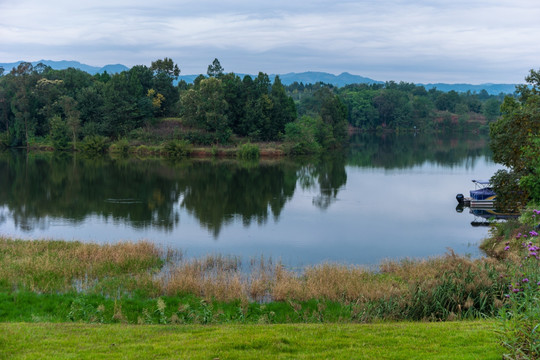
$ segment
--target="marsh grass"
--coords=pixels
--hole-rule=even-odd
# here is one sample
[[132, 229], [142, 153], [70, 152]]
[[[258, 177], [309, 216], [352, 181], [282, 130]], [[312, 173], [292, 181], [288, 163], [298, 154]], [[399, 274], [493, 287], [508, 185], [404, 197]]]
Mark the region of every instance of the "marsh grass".
[[[199, 258], [186, 258], [176, 251], [159, 249], [152, 243], [144, 242], [103, 245], [48, 240], [28, 241], [0, 238], [0, 286], [6, 297], [4, 302], [20, 307], [25, 303], [50, 302], [50, 311], [33, 311], [35, 318], [45, 318], [51, 314], [71, 321], [149, 323], [182, 323], [259, 322], [264, 323], [342, 321], [365, 322], [381, 319], [396, 320], [447, 320], [493, 316], [502, 304], [504, 280], [499, 276], [503, 270], [497, 261], [484, 259], [471, 259], [451, 253], [436, 258], [421, 260], [388, 261], [380, 265], [380, 270], [375, 272], [358, 266], [328, 263], [307, 267], [298, 271], [288, 270], [283, 264], [262, 257], [243, 262], [238, 256], [210, 255]], [[0, 319], [19, 319], [9, 307], [4, 304]], [[28, 302], [19, 302], [21, 296], [29, 298]], [[53, 304], [62, 304], [62, 311]], [[70, 304], [66, 312], [65, 300]]]
[[153, 245], [147, 242], [140, 242], [136, 243], [124, 242], [111, 245], [103, 245], [73, 242], [45, 240], [25, 241], [0, 237], [0, 283], [11, 289], [24, 289], [36, 292], [51, 292], [88, 291], [93, 288], [99, 288], [103, 291], [107, 288], [114, 292], [123, 291], [131, 291], [142, 288], [149, 289], [153, 287], [152, 274], [160, 269], [164, 261], [161, 252]]

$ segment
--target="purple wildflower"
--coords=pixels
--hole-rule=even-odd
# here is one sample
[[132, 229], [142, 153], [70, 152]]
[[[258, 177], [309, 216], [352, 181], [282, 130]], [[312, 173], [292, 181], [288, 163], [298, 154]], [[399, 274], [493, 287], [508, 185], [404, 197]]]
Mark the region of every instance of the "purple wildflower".
[[503, 249], [506, 251], [507, 251], [511, 248], [508, 246], [507, 246]]
[[525, 278], [523, 279], [522, 280], [523, 283], [528, 283], [529, 281], [529, 279], [527, 278]]

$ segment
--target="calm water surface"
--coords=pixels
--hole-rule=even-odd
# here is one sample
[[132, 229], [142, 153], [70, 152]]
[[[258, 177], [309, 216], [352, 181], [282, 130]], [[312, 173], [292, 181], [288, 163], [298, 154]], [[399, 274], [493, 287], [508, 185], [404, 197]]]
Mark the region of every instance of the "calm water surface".
[[301, 266], [326, 261], [373, 265], [386, 258], [421, 257], [443, 254], [450, 248], [458, 253], [479, 256], [478, 244], [487, 234], [487, 228], [470, 226], [474, 218], [467, 210], [457, 213], [455, 195], [470, 190], [472, 178], [489, 178], [500, 166], [492, 162], [485, 137], [474, 135], [390, 135], [358, 134], [353, 137], [350, 148], [344, 153], [308, 160], [262, 161], [258, 164], [233, 161], [187, 161], [174, 163], [161, 160], [113, 159], [86, 159], [80, 156], [46, 154], [41, 155], [6, 152], [0, 154], [0, 234], [26, 238], [48, 238], [113, 243], [117, 241], [147, 239], [157, 244], [183, 250], [189, 256], [216, 253], [238, 255], [246, 259], [263, 255], [281, 260], [291, 266]]

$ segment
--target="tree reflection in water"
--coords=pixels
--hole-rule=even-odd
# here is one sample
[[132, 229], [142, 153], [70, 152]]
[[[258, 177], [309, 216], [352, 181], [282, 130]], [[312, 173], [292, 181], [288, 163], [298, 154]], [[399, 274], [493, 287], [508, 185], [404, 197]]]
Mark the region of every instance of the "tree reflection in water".
[[270, 216], [277, 223], [286, 204], [292, 199], [296, 188], [316, 194], [312, 199], [312, 204], [323, 211], [330, 207], [347, 181], [346, 167], [401, 168], [416, 166], [428, 161], [451, 166], [463, 161], [489, 155], [484, 138], [474, 135], [445, 136], [441, 135], [425, 136], [386, 134], [356, 134], [347, 150], [315, 159], [263, 161], [256, 163], [246, 163], [233, 160], [189, 160], [174, 162], [160, 160], [114, 159], [107, 157], [89, 159], [77, 154], [28, 154], [21, 152], [4, 152], [0, 154], [0, 226], [10, 218], [18, 229], [28, 231], [47, 228], [51, 220], [57, 220], [74, 227], [91, 217], [100, 217], [102, 221], [125, 224], [136, 229], [155, 228], [168, 233], [179, 227], [182, 213], [186, 212], [196, 218], [202, 228], [207, 229], [216, 239], [225, 225], [240, 221], [246, 226], [267, 223]]

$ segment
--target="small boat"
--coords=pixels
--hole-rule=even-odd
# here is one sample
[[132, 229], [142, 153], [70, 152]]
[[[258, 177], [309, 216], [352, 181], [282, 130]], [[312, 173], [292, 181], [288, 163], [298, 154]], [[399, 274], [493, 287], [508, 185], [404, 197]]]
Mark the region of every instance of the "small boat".
[[456, 197], [457, 201], [461, 204], [472, 207], [491, 208], [495, 206], [496, 195], [492, 188], [491, 189], [490, 181], [484, 180], [471, 180], [475, 185], [475, 190], [470, 190], [470, 197], [466, 197], [462, 194], [457, 194]]

